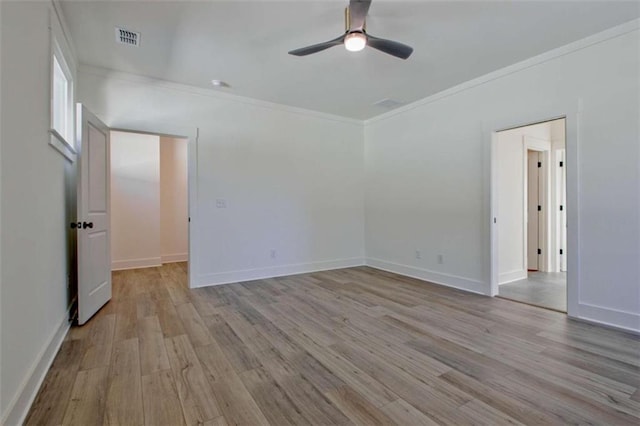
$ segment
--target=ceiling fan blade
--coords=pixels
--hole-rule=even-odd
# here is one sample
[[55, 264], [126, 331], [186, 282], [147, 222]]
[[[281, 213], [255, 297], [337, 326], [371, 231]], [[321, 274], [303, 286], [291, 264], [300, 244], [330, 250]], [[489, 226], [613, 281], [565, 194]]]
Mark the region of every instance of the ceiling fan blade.
[[359, 31], [363, 30], [364, 25], [367, 14], [371, 4], [371, 0], [350, 0], [349, 8], [350, 18], [350, 31]]
[[406, 59], [413, 53], [413, 48], [407, 45], [397, 42], [390, 40], [375, 37], [367, 34], [367, 45], [375, 49], [379, 50], [383, 52], [402, 59]]
[[288, 52], [289, 54], [297, 56], [304, 56], [322, 51], [331, 47], [342, 44], [344, 41], [345, 35], [341, 35], [341, 36], [335, 39], [305, 47], [293, 50]]

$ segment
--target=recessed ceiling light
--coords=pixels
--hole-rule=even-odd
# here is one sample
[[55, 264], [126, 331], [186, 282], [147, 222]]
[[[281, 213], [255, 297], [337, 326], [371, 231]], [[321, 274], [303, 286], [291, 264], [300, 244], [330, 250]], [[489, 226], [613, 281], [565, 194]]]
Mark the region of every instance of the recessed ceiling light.
[[231, 87], [228, 83], [221, 80], [213, 79], [211, 82], [214, 87], [229, 88]]

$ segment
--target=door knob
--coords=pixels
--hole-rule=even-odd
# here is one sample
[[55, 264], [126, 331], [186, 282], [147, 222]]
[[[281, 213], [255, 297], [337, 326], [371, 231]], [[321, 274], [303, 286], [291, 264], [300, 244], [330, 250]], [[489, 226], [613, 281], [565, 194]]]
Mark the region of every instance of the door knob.
[[82, 224], [81, 222], [71, 222], [70, 225], [71, 229], [76, 229], [76, 228], [80, 229]]
[[93, 222], [83, 222], [82, 225], [82, 229], [91, 228], [93, 228]]

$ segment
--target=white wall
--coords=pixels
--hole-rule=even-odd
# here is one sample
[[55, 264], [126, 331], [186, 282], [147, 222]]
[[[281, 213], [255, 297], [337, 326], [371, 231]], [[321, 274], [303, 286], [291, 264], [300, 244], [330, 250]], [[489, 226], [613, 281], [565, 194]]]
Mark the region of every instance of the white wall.
[[1, 16], [1, 36], [0, 55], [2, 64], [1, 87], [1, 166], [0, 185], [2, 196], [0, 228], [2, 232], [1, 247], [1, 266], [2, 296], [0, 310], [1, 324], [0, 363], [0, 423], [10, 425], [19, 424], [29, 405], [66, 329], [68, 305], [66, 235], [68, 224], [65, 214], [65, 170], [66, 159], [49, 145], [50, 107], [50, 43], [49, 24], [50, 2], [0, 2]]
[[[365, 130], [366, 194], [366, 251], [369, 264], [488, 294], [489, 247], [488, 172], [484, 124], [569, 105], [581, 109], [578, 126], [578, 181], [580, 255], [578, 264], [570, 265], [580, 276], [577, 316], [640, 331], [640, 228], [639, 119], [639, 67], [640, 38], [636, 22], [607, 33], [611, 38], [600, 36], [579, 43], [574, 50], [565, 49], [556, 55], [481, 79], [368, 122]], [[422, 249], [422, 259], [414, 259], [415, 248]], [[436, 262], [438, 253], [444, 254], [444, 265]]]
[[111, 136], [111, 247], [112, 269], [127, 269], [141, 267], [157, 266], [161, 264], [160, 184], [160, 136], [112, 131]]
[[164, 263], [188, 260], [188, 206], [187, 139], [160, 137], [160, 208], [161, 256]]
[[[151, 130], [171, 123], [178, 127], [200, 130], [197, 146], [193, 145], [197, 158], [191, 205], [192, 248], [190, 261], [195, 285], [205, 285], [322, 269], [363, 264], [363, 136], [361, 123], [344, 119], [184, 86], [81, 67], [79, 97], [99, 117], [114, 128]], [[217, 201], [226, 202], [226, 208], [216, 208]], [[271, 258], [271, 250], [276, 250], [276, 258]]]
[[499, 237], [498, 251], [499, 283], [502, 284], [526, 278], [528, 269], [525, 244], [525, 232], [527, 224], [525, 220], [524, 203], [525, 176], [524, 163], [527, 151], [524, 145], [524, 138], [528, 136], [543, 140], [550, 141], [550, 122], [535, 125], [516, 128], [498, 133], [496, 146], [497, 150], [498, 195]]

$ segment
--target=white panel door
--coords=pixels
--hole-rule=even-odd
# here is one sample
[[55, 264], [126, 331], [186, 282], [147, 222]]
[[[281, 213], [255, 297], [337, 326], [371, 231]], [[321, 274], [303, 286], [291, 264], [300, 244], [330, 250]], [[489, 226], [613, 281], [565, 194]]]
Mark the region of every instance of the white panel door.
[[539, 188], [539, 172], [538, 163], [540, 160], [540, 152], [529, 150], [527, 152], [527, 171], [528, 175], [527, 180], [527, 269], [531, 271], [535, 271], [539, 270], [539, 257], [538, 250], [540, 247], [540, 241], [539, 236], [540, 228], [539, 224], [540, 218], [540, 212], [537, 207], [540, 205]]
[[562, 273], [567, 271], [566, 263], [567, 255], [567, 226], [566, 203], [566, 158], [565, 151], [563, 148], [559, 153], [559, 158], [563, 165], [560, 169], [559, 189], [561, 210], [559, 209], [559, 250], [560, 256], [559, 269]]
[[77, 149], [79, 150], [77, 198], [78, 268], [78, 323], [81, 325], [88, 321], [99, 309], [111, 299], [111, 289], [109, 217], [109, 195], [110, 191], [109, 168], [109, 128], [105, 125], [84, 107], [78, 103], [77, 108]]

